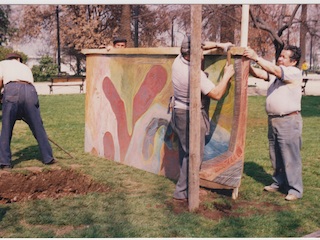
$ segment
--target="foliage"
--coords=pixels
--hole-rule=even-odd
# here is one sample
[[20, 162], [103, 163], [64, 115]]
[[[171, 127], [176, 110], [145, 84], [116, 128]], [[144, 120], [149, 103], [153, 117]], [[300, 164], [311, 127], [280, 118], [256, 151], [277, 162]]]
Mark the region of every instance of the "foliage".
[[8, 32], [10, 23], [8, 17], [8, 15], [10, 11], [10, 6], [4, 5], [0, 5], [0, 46], [4, 44], [2, 43], [5, 42], [8, 36]]
[[34, 79], [35, 82], [39, 82], [48, 81], [50, 77], [54, 76], [58, 74], [58, 65], [54, 63], [53, 59], [47, 55], [44, 55], [40, 60], [39, 65], [34, 65], [32, 68]]
[[[56, 56], [57, 46], [57, 10], [59, 14], [61, 51], [63, 52], [61, 62], [76, 65], [71, 67], [78, 73], [84, 64], [84, 56], [80, 53], [81, 49], [90, 48], [97, 48], [111, 44], [114, 37], [119, 35], [128, 37], [128, 47], [132, 47], [134, 39], [138, 37], [138, 47], [178, 46], [183, 33], [190, 32], [190, 5], [185, 4], [181, 5], [75, 5], [21, 5], [19, 15], [16, 21], [19, 30], [15, 36], [17, 40], [27, 41], [36, 38], [45, 39], [51, 56]], [[305, 21], [301, 13], [301, 5], [273, 4], [252, 4], [250, 8], [250, 23], [248, 45], [257, 50], [259, 54], [270, 60], [276, 59], [285, 43], [300, 45], [304, 50], [308, 41], [303, 38], [312, 38], [314, 50], [319, 47], [319, 16], [320, 6], [308, 4], [308, 14]], [[238, 45], [240, 44], [242, 5], [222, 4], [202, 4], [203, 27], [202, 36], [203, 40], [220, 41], [230, 41]], [[300, 26], [306, 26], [302, 29], [307, 32], [299, 37]], [[317, 51], [309, 54], [315, 59]]]
[[[320, 206], [319, 149], [318, 144], [320, 140], [318, 132], [319, 127], [320, 100], [318, 96], [302, 96], [302, 115], [304, 119], [303, 144], [302, 152], [303, 162], [303, 176], [305, 188], [304, 198], [295, 202], [286, 202], [282, 193], [267, 193], [262, 191], [263, 186], [271, 182], [272, 167], [268, 157], [267, 126], [267, 119], [264, 109], [265, 97], [259, 96], [249, 97], [247, 131], [244, 170], [238, 199], [234, 201], [223, 194], [215, 194], [213, 200], [205, 203], [209, 212], [216, 204], [232, 207], [238, 203], [239, 208], [231, 210], [236, 214], [215, 220], [197, 213], [184, 212], [180, 213], [174, 212], [170, 204], [175, 183], [166, 178], [88, 154], [84, 152], [85, 94], [73, 94], [71, 95], [43, 95], [39, 97], [42, 116], [48, 135], [76, 158], [71, 159], [57, 147], [53, 146], [54, 153], [58, 161], [57, 167], [64, 169], [74, 169], [78, 172], [89, 175], [92, 179], [111, 187], [111, 192], [104, 194], [94, 193], [58, 199], [33, 200], [0, 205], [0, 237], [11, 238], [122, 238], [126, 237], [151, 238], [273, 238], [302, 237], [319, 229], [320, 220], [317, 214]], [[38, 159], [36, 141], [25, 123], [18, 121], [15, 127], [12, 142], [12, 149], [14, 165], [13, 172], [26, 171], [27, 167], [44, 167]], [[30, 148], [36, 150], [31, 152]]]
[[[114, 37], [122, 34], [121, 29], [126, 26], [121, 26], [121, 16], [123, 5], [59, 5], [59, 16], [61, 43], [64, 50], [70, 49], [80, 50], [84, 48], [97, 48], [102, 45], [106, 45], [111, 44]], [[43, 29], [46, 29], [51, 35], [51, 46], [54, 46], [56, 41], [56, 6], [50, 5], [41, 5], [40, 7], [36, 5], [27, 5], [23, 7], [24, 11], [20, 23], [20, 32], [18, 36], [26, 38], [39, 37], [43, 36]], [[157, 13], [157, 8], [150, 9], [147, 5], [139, 5], [139, 28], [140, 46], [154, 46], [157, 42], [157, 36], [168, 29], [168, 22], [163, 23], [165, 19], [163, 15]], [[134, 12], [131, 6], [131, 30], [133, 29], [134, 17]], [[150, 21], [151, 17], [159, 23], [157, 28], [154, 27], [154, 21]]]
[[11, 48], [5, 47], [0, 46], [0, 61], [5, 59], [6, 58], [6, 54], [7, 55], [10, 53], [17, 53], [21, 55], [23, 62], [26, 62], [28, 58], [27, 55], [26, 56], [23, 52], [15, 51]]
[[[133, 42], [138, 36], [137, 47], [178, 46], [185, 32], [190, 32], [190, 5], [76, 5], [18, 5], [11, 9], [21, 10], [15, 14], [16, 18], [10, 18], [10, 22], [15, 23], [18, 30], [10, 39], [11, 43], [17, 40], [26, 42], [36, 39], [44, 39], [46, 43], [39, 56], [47, 54], [53, 57], [56, 62], [57, 50], [57, 36], [58, 18], [60, 23], [59, 28], [60, 35], [61, 63], [67, 65], [76, 74], [80, 74], [85, 67], [85, 56], [81, 53], [81, 49], [90, 48], [99, 48], [111, 44], [114, 37], [119, 35], [124, 36], [128, 39], [128, 47], [134, 47]], [[302, 52], [302, 59], [308, 60], [305, 56], [310, 55], [310, 65], [313, 70], [317, 69], [319, 61], [318, 51], [320, 34], [319, 17], [320, 6], [316, 4], [311, 5], [263, 4], [252, 4], [250, 8], [250, 17], [248, 45], [257, 51], [259, 55], [271, 61], [277, 59], [284, 44], [300, 45]], [[202, 4], [202, 40], [221, 41], [232, 41], [239, 47], [241, 32], [241, 5], [223, 4]], [[7, 28], [6, 22], [0, 26]], [[304, 10], [300, 9], [307, 9], [307, 16]]]

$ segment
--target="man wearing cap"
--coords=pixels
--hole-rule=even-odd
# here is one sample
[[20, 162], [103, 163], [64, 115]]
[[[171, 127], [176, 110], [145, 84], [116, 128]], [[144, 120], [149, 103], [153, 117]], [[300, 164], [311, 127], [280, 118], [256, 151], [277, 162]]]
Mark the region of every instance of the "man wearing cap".
[[51, 164], [55, 163], [55, 159], [53, 157], [52, 149], [49, 143], [47, 135], [43, 125], [40, 113], [38, 96], [35, 88], [33, 85], [34, 79], [30, 68], [22, 63], [22, 56], [16, 53], [12, 53], [6, 56], [6, 60], [0, 61], [0, 90], [4, 87], [2, 103], [2, 128], [0, 140], [0, 169], [12, 168], [11, 159], [11, 150], [10, 148], [12, 133], [16, 120], [22, 120], [26, 122], [31, 130], [38, 143], [43, 163], [46, 164]]
[[[178, 137], [179, 141], [179, 152], [180, 174], [173, 196], [174, 199], [179, 201], [188, 199], [188, 174], [189, 152], [189, 112], [190, 94], [189, 96], [190, 79], [189, 75], [190, 71], [190, 36], [185, 36], [180, 49], [180, 54], [177, 56], [172, 65], [172, 80], [174, 91], [174, 97], [172, 111], [171, 125]], [[234, 73], [233, 65], [226, 64], [223, 76], [219, 83], [215, 86], [213, 82], [209, 80], [205, 72], [201, 71], [200, 85], [202, 96], [206, 96], [215, 100], [219, 100], [225, 93], [229, 82]], [[203, 154], [205, 142], [205, 136], [209, 129], [207, 129], [209, 119], [203, 105], [201, 108], [202, 115], [201, 122], [201, 158]], [[226, 50], [234, 44], [228, 43], [223, 43], [207, 42], [199, 51], [203, 49], [221, 48]]]

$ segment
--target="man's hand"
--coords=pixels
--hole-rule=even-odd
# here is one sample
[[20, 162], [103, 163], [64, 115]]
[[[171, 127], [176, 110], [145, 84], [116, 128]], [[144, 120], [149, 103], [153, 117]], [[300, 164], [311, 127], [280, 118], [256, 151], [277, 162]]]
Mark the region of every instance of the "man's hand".
[[225, 67], [224, 68], [224, 77], [226, 77], [230, 82], [231, 77], [235, 74], [234, 66], [231, 64], [226, 63]]
[[230, 47], [235, 46], [235, 45], [230, 42], [226, 42], [228, 43], [218, 43], [218, 47], [224, 50], [224, 52], [227, 52]]
[[257, 53], [252, 49], [253, 48], [247, 47], [244, 52], [243, 56], [244, 56], [248, 58], [257, 62], [258, 61], [258, 57]]
[[114, 47], [109, 45], [105, 46], [106, 45], [100, 45], [99, 48], [100, 49], [104, 48], [105, 49], [108, 51], [109, 51]]

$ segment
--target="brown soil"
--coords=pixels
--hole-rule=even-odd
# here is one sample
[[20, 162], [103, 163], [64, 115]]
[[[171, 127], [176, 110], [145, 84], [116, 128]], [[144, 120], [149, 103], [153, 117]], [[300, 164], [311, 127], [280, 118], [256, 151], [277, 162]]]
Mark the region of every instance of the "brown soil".
[[[0, 204], [9, 204], [15, 202], [28, 201], [38, 199], [48, 199], [46, 198], [56, 199], [67, 196], [72, 196], [82, 194], [84, 195], [91, 192], [109, 192], [110, 188], [106, 185], [100, 184], [94, 181], [87, 176], [79, 173], [73, 170], [52, 169], [44, 172], [41, 168], [28, 168], [28, 174], [13, 172], [0, 171]], [[249, 216], [257, 213], [262, 214], [269, 212], [282, 211], [285, 207], [265, 202], [251, 202], [238, 199], [233, 201], [230, 196], [226, 196], [224, 201], [215, 201], [221, 198], [221, 194], [228, 195], [222, 192], [214, 192], [202, 189], [200, 193], [200, 207], [194, 212], [207, 218], [216, 220], [227, 217], [232, 217]], [[189, 211], [187, 201], [168, 200], [162, 205], [157, 207], [167, 207], [172, 210], [175, 214], [180, 214]]]
[[[214, 220], [217, 220], [228, 217], [243, 217], [250, 216], [256, 214], [264, 214], [269, 212], [273, 212], [282, 211], [289, 208], [286, 206], [282, 206], [266, 202], [255, 202], [247, 201], [239, 199], [233, 200], [229, 194], [224, 192], [220, 190], [216, 192], [208, 190], [201, 192], [206, 192], [206, 194], [200, 194], [200, 201], [199, 208], [194, 213], [201, 215], [206, 218]], [[171, 208], [174, 213], [179, 214], [189, 211], [189, 206], [187, 201], [182, 201], [172, 200], [165, 203], [170, 208]], [[217, 198], [221, 199], [221, 194], [226, 195], [225, 202], [215, 201]], [[220, 195], [220, 197], [217, 196]]]
[[82, 194], [86, 194], [92, 192], [107, 192], [111, 189], [105, 185], [95, 182], [87, 176], [76, 172], [72, 170], [65, 170], [57, 169], [59, 170], [41, 171], [35, 171], [25, 174], [14, 172], [8, 172], [2, 171], [0, 178], [0, 204], [8, 204], [8, 203], [25, 201], [39, 199], [51, 198], [56, 199], [67, 196]]

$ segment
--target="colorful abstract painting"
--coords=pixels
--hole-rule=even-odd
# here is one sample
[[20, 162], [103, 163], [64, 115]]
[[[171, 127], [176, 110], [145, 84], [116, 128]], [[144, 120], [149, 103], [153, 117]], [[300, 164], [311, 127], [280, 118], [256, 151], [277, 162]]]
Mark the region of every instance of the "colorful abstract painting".
[[[85, 140], [85, 151], [101, 157], [174, 179], [178, 177], [179, 172], [177, 139], [170, 126], [171, 113], [168, 113], [168, 102], [173, 93], [171, 81], [171, 66], [177, 54], [177, 49], [171, 50], [139, 49], [131, 50], [125, 48], [124, 52], [114, 53], [96, 52], [92, 50], [84, 52], [87, 58]], [[211, 122], [211, 131], [206, 140], [204, 163], [229, 152], [234, 125], [236, 84], [235, 77], [232, 81], [225, 96], [219, 101], [210, 101], [207, 106]], [[205, 57], [204, 70], [216, 85], [222, 76], [226, 59], [226, 55], [209, 55]]]

